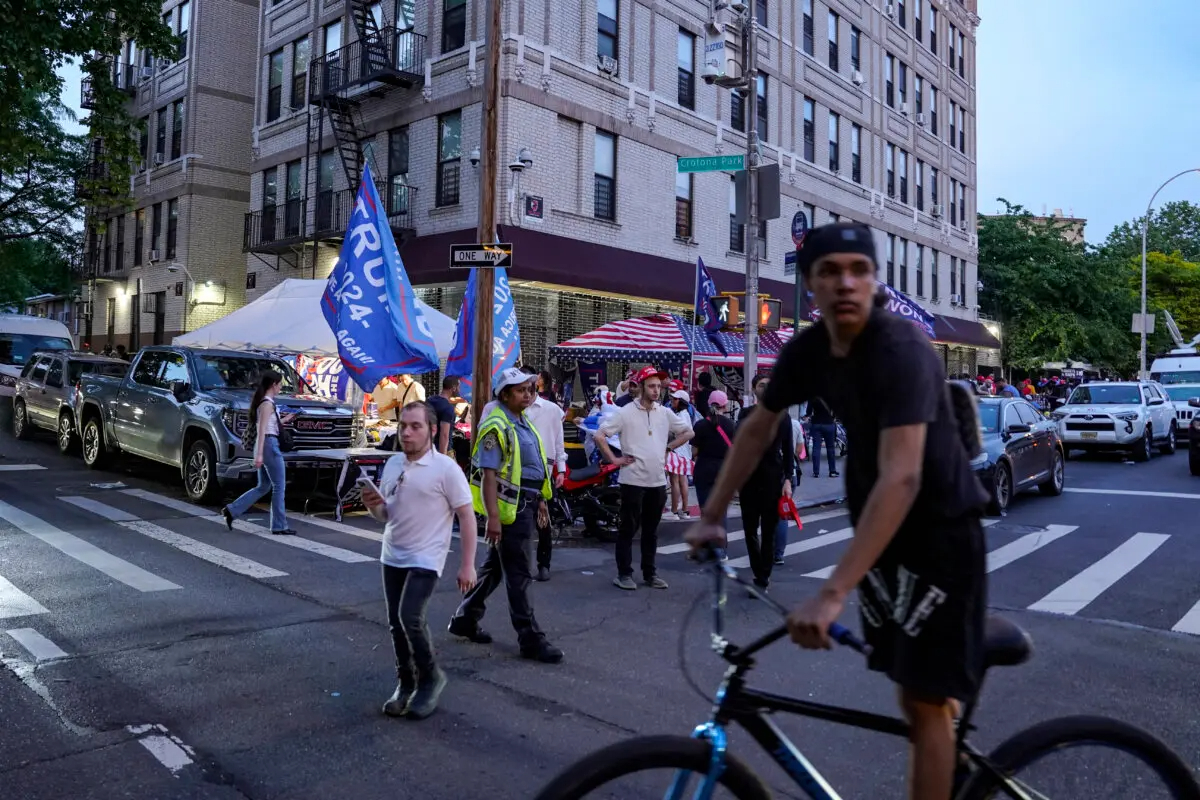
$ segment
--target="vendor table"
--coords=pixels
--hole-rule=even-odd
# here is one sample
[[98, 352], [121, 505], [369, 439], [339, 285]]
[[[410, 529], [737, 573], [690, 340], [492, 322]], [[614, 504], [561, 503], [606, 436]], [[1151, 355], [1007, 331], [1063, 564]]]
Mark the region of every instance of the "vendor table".
[[[287, 455], [288, 462], [301, 461], [318, 462], [332, 466], [341, 465], [334, 491], [336, 504], [335, 517], [338, 522], [342, 520], [344, 506], [361, 502], [361, 491], [355, 483], [345, 488], [346, 478], [350, 471], [351, 466], [356, 466], [378, 486], [383, 469], [388, 460], [401, 453], [366, 447], [356, 448], [306, 450], [291, 451]], [[307, 513], [307, 499], [304, 513]]]

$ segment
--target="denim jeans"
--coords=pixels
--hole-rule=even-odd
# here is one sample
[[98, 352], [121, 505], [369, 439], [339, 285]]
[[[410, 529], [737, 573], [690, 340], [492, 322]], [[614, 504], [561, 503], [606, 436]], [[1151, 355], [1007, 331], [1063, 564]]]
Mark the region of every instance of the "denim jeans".
[[[696, 490], [698, 503], [702, 510], [706, 502], [715, 482], [715, 476], [711, 477], [706, 475], [694, 481], [694, 486]], [[717, 557], [724, 559], [727, 551], [723, 548], [715, 548]], [[726, 514], [721, 523], [723, 529], [728, 533], [728, 515]]]
[[837, 431], [836, 424], [825, 424], [819, 425], [813, 424], [811, 428], [812, 434], [812, 449], [811, 458], [814, 477], [819, 476], [822, 445], [824, 445], [827, 453], [828, 467], [831, 474], [837, 471], [836, 466], [836, 453]]
[[776, 528], [774, 545], [775, 557], [778, 560], [784, 557], [788, 538], [789, 522], [785, 519], [780, 519]]
[[426, 615], [428, 604], [438, 581], [437, 572], [420, 568], [401, 568], [383, 564], [383, 578], [387, 608], [387, 617], [395, 653], [398, 678], [408, 685], [415, 685], [416, 681], [433, 676], [436, 665]]
[[268, 435], [264, 437], [263, 454], [263, 464], [258, 470], [258, 483], [226, 507], [234, 517], [239, 517], [246, 513], [252, 505], [268, 493], [272, 494], [270, 517], [270, 530], [275, 531], [288, 530], [288, 524], [285, 511], [285, 463], [276, 436]]

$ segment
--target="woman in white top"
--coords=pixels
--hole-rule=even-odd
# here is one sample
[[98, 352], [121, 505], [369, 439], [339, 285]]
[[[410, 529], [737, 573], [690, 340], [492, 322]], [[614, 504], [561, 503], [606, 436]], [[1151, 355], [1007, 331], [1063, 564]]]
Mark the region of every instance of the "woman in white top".
[[274, 398], [281, 391], [282, 377], [279, 373], [268, 371], [262, 375], [252, 400], [250, 413], [257, 430], [256, 445], [254, 451], [254, 465], [258, 472], [258, 484], [221, 510], [228, 528], [232, 531], [234, 520], [247, 512], [250, 507], [269, 492], [272, 496], [270, 515], [270, 528], [272, 533], [278, 535], [291, 535], [297, 532], [288, 526], [285, 509], [285, 464], [279, 444], [280, 423], [289, 424], [296, 414], [290, 414], [281, 419], [276, 409]]
[[[666, 453], [665, 468], [668, 475], [671, 500], [671, 511], [678, 519], [685, 520], [689, 518], [689, 501], [688, 478], [692, 473], [693, 467], [691, 445], [686, 443]], [[691, 427], [695, 422], [691, 414], [690, 397], [685, 390], [680, 389], [672, 392], [669, 407], [676, 417]]]

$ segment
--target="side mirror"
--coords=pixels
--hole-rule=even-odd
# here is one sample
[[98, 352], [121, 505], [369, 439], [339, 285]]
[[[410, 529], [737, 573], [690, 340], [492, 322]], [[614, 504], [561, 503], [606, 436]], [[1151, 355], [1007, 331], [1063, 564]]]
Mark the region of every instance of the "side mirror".
[[1017, 423], [1008, 426], [1007, 432], [1011, 434], [1024, 433], [1029, 433], [1032, 429], [1030, 425], [1021, 423]]
[[177, 401], [182, 402], [186, 400], [190, 395], [190, 385], [184, 381], [173, 381], [170, 386], [170, 391]]
[[1194, 408], [1200, 408], [1200, 397], [1193, 397], [1188, 400], [1188, 406]]
[[1163, 405], [1165, 401], [1160, 398], [1155, 398], [1148, 401], [1147, 406], [1158, 406]]

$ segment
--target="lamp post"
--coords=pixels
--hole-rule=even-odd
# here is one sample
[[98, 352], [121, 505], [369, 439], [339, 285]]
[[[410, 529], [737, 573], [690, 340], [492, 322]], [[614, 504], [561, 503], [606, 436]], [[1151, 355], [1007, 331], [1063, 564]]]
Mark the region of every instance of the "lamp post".
[[182, 326], [183, 330], [187, 331], [187, 320], [189, 303], [193, 301], [195, 289], [196, 281], [186, 267], [181, 264], [172, 264], [166, 267], [167, 273], [174, 273], [183, 272], [189, 280], [191, 284], [191, 286], [184, 303]]
[[1189, 173], [1195, 172], [1200, 173], [1200, 168], [1192, 168], [1183, 171], [1164, 181], [1156, 190], [1148, 203], [1142, 226], [1141, 277], [1140, 306], [1141, 321], [1140, 328], [1140, 364], [1139, 377], [1143, 380], [1147, 378], [1147, 326], [1146, 322], [1147, 308], [1147, 241], [1149, 221], [1154, 201], [1161, 190], [1178, 178]]

